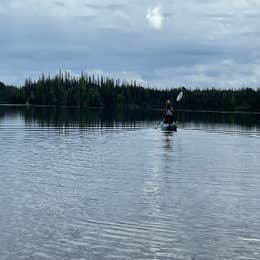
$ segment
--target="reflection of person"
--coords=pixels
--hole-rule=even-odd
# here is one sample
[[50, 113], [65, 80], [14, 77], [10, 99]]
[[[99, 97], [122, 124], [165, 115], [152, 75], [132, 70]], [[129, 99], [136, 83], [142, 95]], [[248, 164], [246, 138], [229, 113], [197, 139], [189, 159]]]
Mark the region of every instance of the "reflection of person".
[[171, 106], [171, 102], [172, 101], [168, 100], [166, 102], [166, 109], [163, 114], [163, 122], [167, 124], [170, 124], [174, 122], [174, 112], [172, 107]]
[[173, 146], [173, 131], [167, 131], [169, 132], [164, 132], [165, 142], [163, 147], [168, 151], [172, 150]]

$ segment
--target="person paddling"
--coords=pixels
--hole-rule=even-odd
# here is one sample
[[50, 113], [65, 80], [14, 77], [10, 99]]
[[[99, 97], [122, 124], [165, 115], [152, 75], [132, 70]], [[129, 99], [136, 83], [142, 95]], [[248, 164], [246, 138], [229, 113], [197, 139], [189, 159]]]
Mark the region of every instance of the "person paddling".
[[[171, 102], [172, 101], [168, 100], [166, 102], [166, 108], [163, 114], [163, 118], [162, 119], [157, 126], [156, 129], [161, 125], [161, 128], [165, 130], [172, 131], [177, 131], [177, 125], [175, 121], [173, 108], [172, 107]], [[183, 94], [182, 90], [177, 97], [176, 100], [176, 102], [178, 102], [182, 99], [183, 95]]]
[[173, 109], [171, 105], [171, 101], [169, 100], [167, 100], [166, 103], [166, 109], [163, 114], [163, 123], [168, 124], [172, 124], [174, 121], [174, 113]]

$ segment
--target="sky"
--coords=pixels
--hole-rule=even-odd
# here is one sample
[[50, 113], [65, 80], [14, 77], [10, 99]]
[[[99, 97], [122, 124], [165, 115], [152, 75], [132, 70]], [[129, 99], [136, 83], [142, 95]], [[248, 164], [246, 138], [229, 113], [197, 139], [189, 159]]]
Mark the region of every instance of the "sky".
[[201, 88], [212, 87], [221, 88], [260, 87], [260, 0], [155, 0], [43, 0], [0, 0], [0, 80], [7, 84], [22, 85], [27, 77], [35, 79], [42, 73], [56, 74], [60, 70], [66, 70], [77, 76], [81, 71], [98, 75], [110, 76], [124, 80], [137, 80], [141, 85], [162, 88], [183, 86], [193, 88]]

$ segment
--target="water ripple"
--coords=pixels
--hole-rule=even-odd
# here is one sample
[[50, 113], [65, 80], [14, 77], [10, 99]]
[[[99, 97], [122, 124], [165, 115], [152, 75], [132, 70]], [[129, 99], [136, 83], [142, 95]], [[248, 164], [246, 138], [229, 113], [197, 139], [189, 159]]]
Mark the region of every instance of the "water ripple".
[[225, 129], [212, 125], [212, 130], [207, 126], [180, 126], [178, 133], [164, 133], [154, 127], [155, 123], [144, 123], [134, 128], [126, 126], [112, 127], [44, 127], [36, 125], [28, 126], [12, 117], [0, 124], [0, 210], [0, 259], [208, 259], [259, 259], [260, 253], [260, 188], [260, 149], [259, 133], [255, 130], [237, 130], [229, 127]]

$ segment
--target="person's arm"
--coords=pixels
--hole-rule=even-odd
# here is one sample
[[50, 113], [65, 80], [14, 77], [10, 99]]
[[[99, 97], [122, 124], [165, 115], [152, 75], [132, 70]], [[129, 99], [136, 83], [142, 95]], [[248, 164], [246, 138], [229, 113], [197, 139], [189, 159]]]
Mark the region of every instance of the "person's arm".
[[175, 112], [172, 107], [171, 110], [173, 117], [173, 121], [175, 121]]
[[164, 110], [163, 116], [165, 117], [168, 110], [166, 110], [168, 109]]

